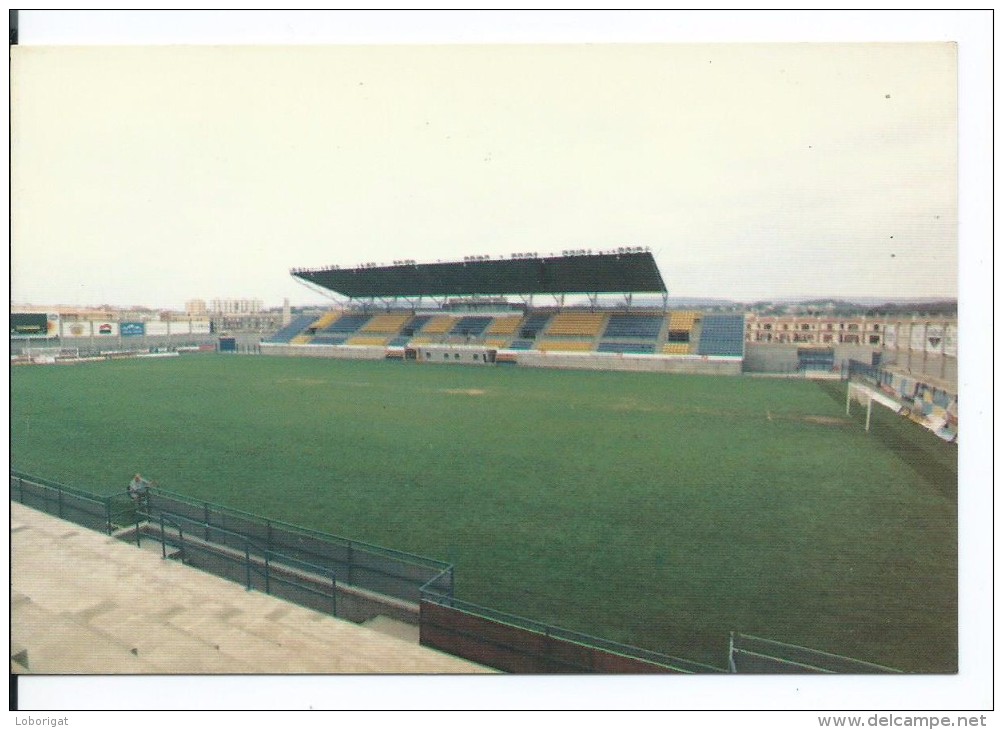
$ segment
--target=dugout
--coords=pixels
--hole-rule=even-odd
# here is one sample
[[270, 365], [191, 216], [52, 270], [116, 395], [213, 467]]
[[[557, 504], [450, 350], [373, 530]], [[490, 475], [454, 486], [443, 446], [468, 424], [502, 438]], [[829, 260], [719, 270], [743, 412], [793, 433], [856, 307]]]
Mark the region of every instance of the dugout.
[[474, 345], [424, 344], [405, 350], [405, 360], [424, 364], [457, 364], [482, 366], [495, 364], [497, 357], [497, 349]]

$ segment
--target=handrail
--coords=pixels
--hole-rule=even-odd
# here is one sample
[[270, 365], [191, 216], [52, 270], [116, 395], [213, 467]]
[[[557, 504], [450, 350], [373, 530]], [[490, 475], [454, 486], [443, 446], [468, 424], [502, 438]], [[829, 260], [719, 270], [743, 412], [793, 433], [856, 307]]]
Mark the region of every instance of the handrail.
[[[805, 652], [810, 656], [826, 657], [853, 666], [861, 668], [867, 668], [882, 672], [895, 673], [901, 673], [901, 670], [871, 662], [825, 651], [737, 632], [733, 632], [730, 650], [735, 652], [755, 654], [786, 663], [801, 664], [801, 662], [783, 657], [778, 657], [774, 655], [764, 655], [749, 649], [744, 648], [738, 644], [743, 640], [771, 645], [783, 649], [790, 649]], [[819, 669], [826, 669], [822, 667], [815, 667]]]
[[[324, 577], [335, 576], [335, 571], [328, 567], [304, 561], [274, 550], [263, 547], [239, 533], [207, 523], [200, 522], [183, 516], [171, 513], [165, 513], [161, 511], [159, 517], [162, 523], [166, 522], [170, 524], [181, 533], [183, 527], [173, 520], [185, 521], [190, 525], [210, 529], [237, 538], [248, 551], [253, 548], [254, 552], [260, 554], [264, 558], [278, 558], [289, 567], [300, 568]], [[179, 537], [183, 542], [183, 534]], [[151, 518], [150, 514], [145, 517]], [[213, 542], [209, 540], [205, 542]]]
[[19, 470], [11, 468], [9, 473], [12, 477], [25, 480], [38, 485], [62, 491], [87, 500], [98, 502], [103, 504], [105, 500], [109, 499], [108, 495], [103, 496], [88, 492], [79, 488], [73, 487], [54, 481], [35, 476]]
[[433, 558], [328, 533], [296, 525], [279, 520], [267, 519], [246, 511], [224, 505], [198, 500], [188, 496], [158, 487], [151, 490], [152, 495], [160, 494], [193, 507], [206, 507], [213, 508], [224, 514], [231, 514], [238, 517], [245, 517], [258, 524], [278, 526], [291, 532], [320, 538], [327, 541], [336, 541], [353, 548], [360, 548], [391, 557], [425, 567], [433, 567], [446, 568], [452, 564]]

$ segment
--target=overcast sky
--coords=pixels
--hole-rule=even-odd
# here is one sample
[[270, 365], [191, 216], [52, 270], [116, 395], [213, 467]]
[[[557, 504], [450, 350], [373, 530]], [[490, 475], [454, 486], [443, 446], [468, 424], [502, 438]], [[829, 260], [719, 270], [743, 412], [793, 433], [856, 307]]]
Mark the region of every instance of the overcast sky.
[[325, 301], [290, 278], [289, 268], [414, 258], [423, 261], [634, 245], [651, 247], [671, 295], [752, 299], [794, 296], [956, 297], [958, 293], [958, 162], [957, 47], [951, 43], [869, 44], [645, 44], [98, 47], [21, 46], [12, 52], [12, 301], [16, 303], [180, 307], [190, 298], [242, 297], [262, 299], [267, 306]]

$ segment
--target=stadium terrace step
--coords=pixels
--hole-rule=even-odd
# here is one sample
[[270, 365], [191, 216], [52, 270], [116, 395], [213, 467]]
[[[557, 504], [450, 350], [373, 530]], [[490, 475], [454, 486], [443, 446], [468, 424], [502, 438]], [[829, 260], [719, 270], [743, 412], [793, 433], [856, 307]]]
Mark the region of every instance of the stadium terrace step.
[[27, 663], [13, 669], [18, 673], [63, 674], [158, 673], [162, 670], [144, 654], [132, 653], [132, 645], [124, 644], [60, 613], [49, 611], [37, 605], [23, 605], [16, 610], [12, 610], [12, 635], [22, 649], [18, 653], [25, 653]]
[[59, 674], [356, 673], [473, 673], [490, 671], [478, 665], [266, 595], [173, 561], [120, 540], [60, 520], [13, 502], [11, 506], [12, 584], [11, 627], [12, 646], [27, 652], [29, 667], [17, 671]]
[[420, 639], [420, 629], [418, 625], [406, 623], [389, 618], [385, 616], [378, 616], [363, 623], [362, 626], [399, 639], [411, 643], [418, 644]]

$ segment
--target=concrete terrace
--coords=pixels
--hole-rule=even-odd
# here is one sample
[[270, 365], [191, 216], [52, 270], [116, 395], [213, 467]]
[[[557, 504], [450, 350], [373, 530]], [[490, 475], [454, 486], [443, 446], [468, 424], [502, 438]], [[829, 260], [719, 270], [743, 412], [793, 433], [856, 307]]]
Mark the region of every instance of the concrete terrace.
[[239, 585], [161, 557], [159, 551], [146, 550], [11, 502], [11, 673], [24, 674], [467, 674], [493, 671], [417, 644], [417, 628], [379, 617], [365, 626], [326, 616], [258, 592], [249, 592]]

